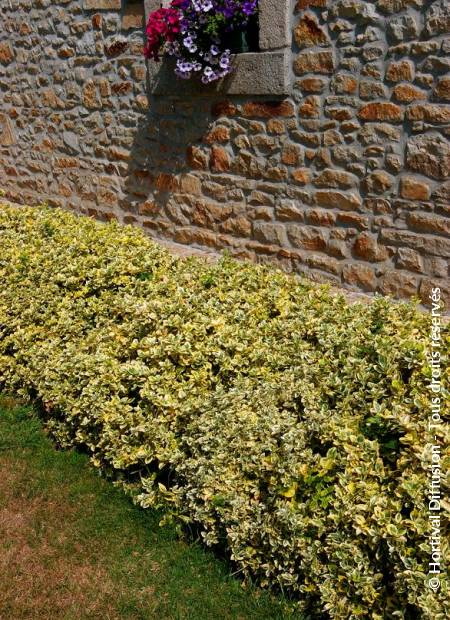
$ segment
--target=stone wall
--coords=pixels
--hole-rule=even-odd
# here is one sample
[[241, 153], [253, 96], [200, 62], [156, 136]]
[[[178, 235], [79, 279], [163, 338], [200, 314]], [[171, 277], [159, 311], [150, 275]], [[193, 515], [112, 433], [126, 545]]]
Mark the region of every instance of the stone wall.
[[450, 13], [448, 1], [406, 0], [299, 0], [293, 8], [292, 94], [279, 100], [201, 91], [193, 95], [149, 96], [142, 53], [143, 2], [111, 0], [2, 0], [0, 11], [0, 184], [11, 201], [33, 203], [44, 201], [95, 216], [144, 226], [153, 236], [172, 239], [180, 243], [226, 250], [239, 257], [278, 263], [281, 267], [356, 289], [402, 297], [418, 294], [425, 302], [433, 285], [448, 291], [450, 164]]

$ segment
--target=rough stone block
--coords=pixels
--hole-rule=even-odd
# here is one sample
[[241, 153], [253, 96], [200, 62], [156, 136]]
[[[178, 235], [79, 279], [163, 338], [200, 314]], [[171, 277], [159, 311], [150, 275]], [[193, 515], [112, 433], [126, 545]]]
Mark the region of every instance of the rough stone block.
[[4, 64], [8, 64], [11, 63], [14, 58], [14, 53], [10, 43], [6, 41], [2, 41], [1, 43], [0, 41], [0, 63]]
[[413, 177], [402, 177], [400, 184], [400, 193], [401, 197], [410, 200], [428, 200], [430, 197], [430, 188], [428, 184], [418, 180]]
[[382, 194], [390, 189], [394, 183], [394, 178], [383, 170], [375, 170], [364, 179], [364, 187], [367, 192], [370, 193]]
[[322, 229], [309, 226], [304, 226], [292, 224], [287, 225], [289, 239], [294, 247], [310, 250], [325, 250], [327, 243], [327, 238], [325, 233]]
[[448, 34], [450, 31], [450, 6], [447, 0], [440, 0], [432, 4], [427, 11], [425, 18], [425, 31], [428, 36], [436, 36], [442, 34]]
[[294, 30], [294, 39], [300, 49], [310, 47], [328, 45], [330, 42], [327, 34], [319, 25], [317, 18], [313, 14], [307, 13], [301, 19]]
[[133, 29], [142, 28], [144, 24], [144, 6], [142, 2], [127, 2], [124, 10], [122, 16], [122, 30], [128, 30]]
[[360, 119], [368, 121], [382, 121], [399, 122], [403, 121], [404, 113], [401, 107], [389, 102], [374, 102], [365, 105], [359, 110], [358, 115]]
[[334, 71], [334, 59], [332, 51], [320, 51], [316, 52], [308, 51], [299, 54], [294, 62], [294, 70], [297, 75], [302, 75], [307, 73], [330, 74]]
[[441, 77], [438, 81], [434, 90], [434, 95], [437, 97], [446, 101], [450, 101], [450, 77]]
[[450, 306], [450, 287], [448, 278], [446, 279], [437, 279], [423, 278], [420, 284], [419, 296], [423, 304], [428, 307], [432, 307], [431, 301], [431, 297], [433, 294], [433, 289], [439, 288], [440, 290], [441, 308], [447, 311]]
[[386, 73], [386, 80], [393, 82], [409, 81], [413, 81], [415, 73], [414, 67], [413, 63], [409, 60], [405, 60], [398, 62], [391, 62], [388, 67]]
[[414, 101], [427, 99], [426, 93], [416, 87], [409, 84], [399, 84], [394, 88], [393, 93], [394, 98], [398, 101], [404, 103], [410, 103]]
[[290, 45], [291, 36], [290, 27], [290, 15], [291, 11], [290, 0], [279, 0], [275, 3], [271, 0], [259, 0], [259, 22], [260, 26], [259, 37], [260, 50], [269, 51], [287, 47]]
[[402, 269], [419, 273], [423, 273], [423, 260], [419, 253], [409, 248], [398, 248], [398, 255], [397, 266]]
[[362, 232], [357, 238], [353, 246], [353, 251], [356, 256], [369, 262], [381, 262], [385, 260], [390, 256], [385, 246], [379, 245], [376, 238], [367, 232]]
[[359, 263], [345, 265], [343, 271], [343, 279], [345, 283], [359, 288], [366, 291], [371, 292], [375, 290], [377, 281], [374, 269], [370, 266]]
[[211, 169], [215, 172], [225, 172], [229, 170], [230, 166], [230, 158], [228, 152], [223, 147], [217, 146], [213, 146], [211, 150], [210, 161], [210, 165]]
[[287, 244], [286, 231], [284, 224], [258, 222], [253, 223], [253, 232], [255, 239], [256, 239], [265, 243], [274, 244], [282, 246]]
[[409, 107], [407, 111], [407, 118], [410, 120], [422, 120], [434, 123], [450, 123], [450, 105], [443, 105], [423, 104], [421, 105], [414, 105]]
[[449, 176], [450, 168], [450, 142], [437, 132], [432, 132], [420, 135], [413, 136], [407, 141], [406, 156], [406, 165], [410, 169], [435, 179], [444, 180]]
[[415, 230], [433, 234], [441, 234], [450, 237], [450, 219], [433, 214], [412, 212], [407, 215], [407, 223], [412, 230]]
[[295, 109], [293, 103], [290, 101], [287, 100], [283, 101], [279, 101], [249, 102], [245, 103], [242, 109], [242, 114], [246, 117], [266, 118], [279, 117], [290, 117], [295, 115]]
[[361, 198], [357, 195], [353, 193], [346, 193], [338, 191], [333, 191], [328, 190], [324, 191], [317, 191], [315, 194], [315, 202], [320, 206], [333, 208], [334, 207], [346, 210], [358, 210], [361, 206]]
[[0, 113], [0, 146], [11, 146], [16, 143], [16, 139], [12, 125], [10, 120], [6, 114]]
[[98, 9], [109, 10], [121, 10], [121, 0], [83, 0], [83, 8], [86, 10], [94, 10]]
[[378, 289], [382, 294], [400, 298], [410, 298], [417, 293], [419, 279], [414, 275], [407, 272], [396, 270], [389, 270], [381, 278]]
[[350, 188], [355, 186], [357, 181], [355, 176], [346, 172], [329, 168], [324, 170], [315, 178], [313, 182], [316, 187], [343, 188]]

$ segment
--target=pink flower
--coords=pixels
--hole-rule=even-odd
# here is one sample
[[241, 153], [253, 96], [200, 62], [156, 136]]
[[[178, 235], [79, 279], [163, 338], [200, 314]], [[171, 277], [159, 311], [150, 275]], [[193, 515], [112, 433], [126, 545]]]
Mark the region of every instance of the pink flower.
[[[150, 14], [146, 30], [147, 40], [144, 50], [144, 53], [147, 58], [151, 58], [157, 61], [159, 60], [159, 53], [161, 48], [166, 40], [170, 42], [175, 40], [180, 31], [180, 16], [179, 11], [173, 8], [162, 8], [155, 11]], [[178, 0], [174, 0], [176, 3]]]

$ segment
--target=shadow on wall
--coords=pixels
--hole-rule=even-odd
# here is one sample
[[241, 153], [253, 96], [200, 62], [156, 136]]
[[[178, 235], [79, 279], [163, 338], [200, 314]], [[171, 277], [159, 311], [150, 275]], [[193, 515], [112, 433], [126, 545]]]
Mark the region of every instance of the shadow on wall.
[[[193, 81], [181, 81], [173, 75], [169, 94], [155, 93], [155, 81], [162, 75], [162, 81], [156, 85], [165, 90], [168, 78], [167, 65], [157, 74], [153, 71], [151, 84], [147, 75], [148, 109], [133, 130], [133, 142], [127, 156], [126, 170], [122, 172], [122, 196], [118, 203], [122, 222], [144, 226], [155, 238], [164, 238], [193, 247], [203, 248], [225, 249], [242, 258], [255, 258], [254, 252], [245, 248], [243, 241], [252, 242], [252, 226], [248, 199], [257, 180], [278, 183], [278, 194], [286, 191], [278, 168], [281, 146], [277, 141], [277, 136], [264, 136], [263, 122], [278, 117], [283, 118], [278, 124], [284, 127], [284, 122], [294, 114], [293, 104], [283, 95], [259, 96], [229, 95], [229, 83], [223, 81], [206, 85]], [[254, 149], [246, 136], [250, 133], [257, 134]]]
[[166, 96], [149, 96], [149, 109], [138, 123], [130, 153], [122, 197], [118, 205], [126, 214], [123, 219], [127, 223], [138, 222], [155, 234], [164, 236], [171, 227], [190, 224], [189, 212], [192, 207], [188, 197], [200, 192], [200, 180], [188, 173], [208, 167], [207, 156], [200, 149], [208, 129], [212, 122], [211, 109], [211, 99], [207, 97], [170, 98]]

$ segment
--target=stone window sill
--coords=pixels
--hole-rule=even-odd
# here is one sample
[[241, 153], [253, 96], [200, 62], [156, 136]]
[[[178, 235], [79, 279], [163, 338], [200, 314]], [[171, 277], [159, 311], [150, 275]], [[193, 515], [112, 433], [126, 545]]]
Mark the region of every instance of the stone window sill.
[[[234, 71], [224, 79], [207, 86], [193, 80], [182, 81], [174, 75], [174, 59], [164, 59], [159, 63], [147, 61], [149, 90], [154, 95], [210, 94], [217, 93], [236, 95], [286, 95], [290, 93], [291, 82], [290, 51], [290, 0], [259, 0], [259, 20], [260, 24], [259, 41], [261, 51], [233, 55]], [[160, 7], [162, 0], [145, 0], [145, 12], [147, 21], [149, 13]]]

